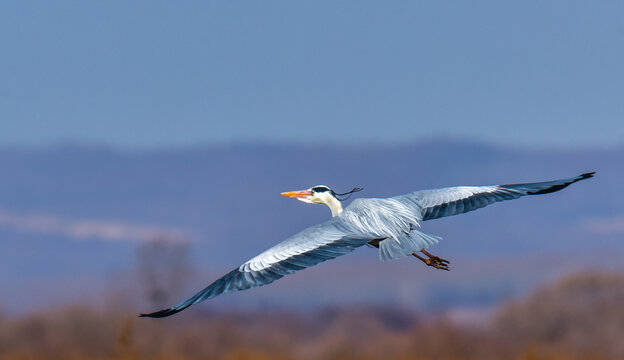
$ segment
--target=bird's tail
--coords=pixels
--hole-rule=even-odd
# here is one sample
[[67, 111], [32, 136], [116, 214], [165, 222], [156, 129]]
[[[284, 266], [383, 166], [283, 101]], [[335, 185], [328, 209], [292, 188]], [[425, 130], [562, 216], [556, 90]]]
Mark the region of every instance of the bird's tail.
[[386, 238], [379, 243], [379, 253], [381, 261], [387, 261], [402, 258], [427, 248], [439, 242], [442, 238], [437, 236], [424, 233], [414, 229], [407, 234], [396, 239], [394, 238]]

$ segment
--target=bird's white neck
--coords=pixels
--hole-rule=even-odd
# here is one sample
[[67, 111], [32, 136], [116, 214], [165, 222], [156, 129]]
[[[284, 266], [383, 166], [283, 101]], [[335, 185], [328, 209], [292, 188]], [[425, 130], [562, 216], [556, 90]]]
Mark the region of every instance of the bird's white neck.
[[330, 209], [332, 213], [332, 218], [341, 214], [343, 210], [342, 206], [339, 200], [332, 196], [327, 196], [323, 198], [323, 203], [327, 205]]

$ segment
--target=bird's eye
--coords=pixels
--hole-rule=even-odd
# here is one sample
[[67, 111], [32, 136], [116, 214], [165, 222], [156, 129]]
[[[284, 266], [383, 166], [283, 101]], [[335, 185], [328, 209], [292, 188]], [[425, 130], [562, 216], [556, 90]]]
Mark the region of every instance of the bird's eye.
[[315, 187], [311, 189], [314, 192], [319, 192], [317, 193], [328, 191], [329, 189], [325, 187]]

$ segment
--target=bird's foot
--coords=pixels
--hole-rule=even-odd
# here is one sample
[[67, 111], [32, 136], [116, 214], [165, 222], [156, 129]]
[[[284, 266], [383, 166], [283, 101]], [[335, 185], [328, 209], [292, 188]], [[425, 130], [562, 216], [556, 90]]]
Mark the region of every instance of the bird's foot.
[[448, 271], [450, 271], [450, 261], [439, 257], [437, 256], [430, 256], [429, 259], [425, 260], [426, 265], [431, 266], [437, 269]]

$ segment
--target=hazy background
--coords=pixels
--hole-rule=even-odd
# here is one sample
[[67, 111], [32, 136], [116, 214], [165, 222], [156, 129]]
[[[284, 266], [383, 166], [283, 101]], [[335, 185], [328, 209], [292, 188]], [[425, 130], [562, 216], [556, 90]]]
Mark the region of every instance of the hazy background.
[[[74, 357], [221, 358], [279, 358], [343, 358], [370, 336], [383, 344], [367, 355], [404, 357], [414, 359], [415, 347], [436, 358], [572, 358], [562, 349], [603, 358], [618, 358], [624, 351], [611, 340], [623, 336], [624, 312], [594, 312], [622, 302], [624, 213], [620, 191], [624, 170], [624, 6], [622, 2], [437, 2], [105, 2], [13, 2], [0, 3], [0, 358]], [[423, 230], [445, 238], [430, 251], [451, 261], [452, 272], [440, 272], [412, 259], [381, 263], [375, 250], [367, 248], [288, 277], [269, 286], [220, 297], [159, 323], [126, 320], [180, 301], [273, 244], [330, 216], [328, 209], [280, 197], [278, 193], [324, 183], [339, 191], [364, 186], [359, 197], [386, 197], [426, 188], [539, 181], [573, 176], [595, 170], [596, 176], [557, 193], [496, 204], [470, 214], [423, 223]], [[587, 317], [603, 324], [586, 343], [578, 339], [590, 326]], [[552, 314], [569, 302], [559, 319], [531, 318], [527, 313]], [[212, 331], [228, 339], [206, 345], [200, 335]], [[492, 352], [465, 354], [475, 343]], [[170, 347], [163, 342], [175, 330]], [[459, 350], [442, 355], [442, 348]]]
[[465, 138], [515, 146], [611, 146], [620, 144], [624, 135], [622, 120], [622, 93], [624, 85], [624, 25], [622, 21], [624, 6], [621, 1], [603, 1], [590, 5], [582, 1], [522, 2], [430, 2], [396, 1], [384, 3], [370, 1], [308, 2], [212, 2], [114, 1], [104, 3], [63, 1], [45, 2], [6, 1], [0, 5], [0, 35], [2, 80], [0, 86], [1, 127], [0, 142], [13, 145], [44, 145], [67, 141], [136, 147], [187, 146], [194, 144], [244, 142], [391, 144], [430, 138], [434, 136]]

